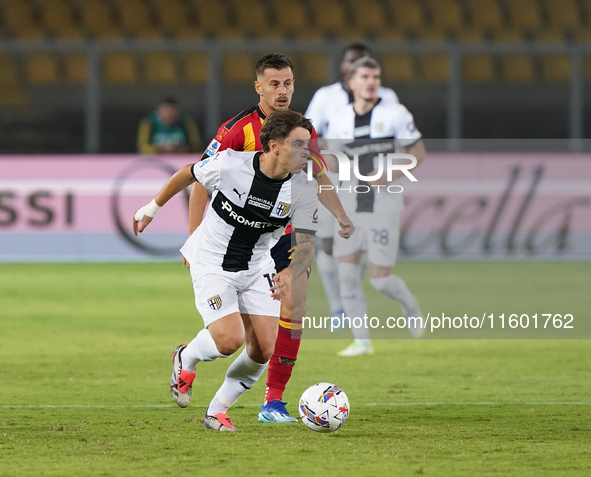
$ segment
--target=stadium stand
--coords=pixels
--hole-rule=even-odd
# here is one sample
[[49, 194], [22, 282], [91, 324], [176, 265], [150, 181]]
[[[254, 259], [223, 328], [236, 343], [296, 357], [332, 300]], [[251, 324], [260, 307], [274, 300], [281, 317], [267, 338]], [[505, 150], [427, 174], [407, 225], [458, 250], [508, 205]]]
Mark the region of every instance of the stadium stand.
[[466, 23], [464, 20], [464, 16], [459, 4], [456, 0], [428, 0], [428, 4], [430, 12], [430, 23], [434, 28], [455, 31], [464, 27]]
[[106, 53], [103, 57], [103, 79], [106, 83], [117, 84], [133, 84], [138, 82], [138, 71], [136, 59], [134, 55], [125, 53]]
[[545, 0], [550, 27], [557, 29], [574, 29], [581, 26], [581, 21], [583, 17], [582, 13], [579, 9], [579, 3], [575, 0]]
[[27, 81], [31, 83], [57, 83], [59, 80], [59, 72], [55, 56], [48, 53], [32, 53], [27, 55], [25, 60]]
[[173, 55], [162, 52], [153, 52], [144, 54], [144, 63], [146, 79], [149, 83], [166, 84], [175, 84], [178, 80], [177, 68], [175, 58]]
[[526, 29], [537, 29], [542, 26], [538, 0], [504, 0], [508, 11], [510, 25], [515, 28]]
[[65, 82], [72, 84], [80, 84], [85, 83], [88, 75], [87, 62], [86, 54], [82, 53], [68, 53], [70, 54], [65, 54], [63, 58], [65, 74]]
[[[591, 0], [218, 0], [0, 0], [0, 36], [4, 39], [29, 40], [79, 40], [95, 38], [102, 40], [149, 39], [175, 38], [181, 40], [230, 39], [241, 41], [251, 39], [297, 39], [319, 41], [335, 38], [345, 42], [378, 41], [463, 42], [485, 44], [490, 41], [515, 42], [591, 42]], [[102, 58], [102, 79], [105, 85], [105, 98], [120, 86], [135, 85], [149, 92], [161, 87], [178, 88], [202, 87], [208, 80], [208, 60], [205, 52], [131, 52], [106, 52]], [[68, 86], [82, 88], [87, 78], [87, 58], [84, 52], [58, 53], [0, 53], [0, 106], [34, 104], [33, 98], [43, 98], [43, 90]], [[484, 84], [493, 88], [520, 88], [522, 84], [533, 87], [568, 88], [571, 74], [571, 62], [568, 54], [479, 54], [466, 54], [462, 59], [462, 75], [467, 88], [474, 84]], [[449, 61], [444, 53], [404, 53], [392, 51], [377, 54], [383, 68], [383, 80], [386, 85], [405, 89], [406, 85], [419, 84], [427, 91], [445, 91], [441, 86], [449, 81]], [[331, 78], [325, 53], [317, 51], [289, 52], [296, 67], [298, 89], [304, 97]], [[248, 54], [227, 52], [221, 58], [223, 83], [235, 87], [232, 91], [251, 91], [253, 78], [252, 66], [260, 52]], [[584, 57], [584, 74], [586, 81], [591, 81], [591, 55]]]
[[416, 0], [411, 0], [403, 2], [396, 0], [388, 0], [387, 3], [390, 8], [393, 17], [394, 25], [399, 28], [406, 30], [410, 29], [419, 30], [423, 29], [427, 24], [423, 10], [420, 5]]
[[382, 79], [386, 82], [394, 82], [409, 83], [415, 81], [417, 76], [413, 58], [411, 55], [403, 54], [384, 54], [379, 57], [379, 60], [382, 67]]
[[467, 4], [471, 26], [477, 29], [484, 30], [488, 29], [497, 30], [501, 28], [504, 24], [504, 20], [497, 0], [467, 0]]
[[352, 20], [353, 25], [365, 35], [373, 35], [389, 30], [388, 25], [387, 16], [382, 4], [376, 0], [366, 0], [362, 1], [358, 0], [350, 1]]

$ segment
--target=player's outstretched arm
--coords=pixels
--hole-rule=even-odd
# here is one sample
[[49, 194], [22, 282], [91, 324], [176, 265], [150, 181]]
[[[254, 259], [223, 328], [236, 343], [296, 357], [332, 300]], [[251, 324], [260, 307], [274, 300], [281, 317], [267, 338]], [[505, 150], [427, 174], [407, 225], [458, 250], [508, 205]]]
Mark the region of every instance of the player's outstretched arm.
[[[341, 229], [338, 233], [343, 238], [348, 239], [353, 234], [355, 227], [345, 212], [339, 198], [331, 181], [325, 173], [315, 178], [319, 186], [319, 200], [331, 213], [337, 220]], [[320, 186], [331, 186], [329, 187], [321, 188]]]
[[277, 274], [273, 279], [275, 285], [270, 289], [273, 293], [273, 298], [277, 300], [281, 300], [290, 293], [291, 287], [291, 282], [295, 280], [311, 266], [315, 253], [315, 235], [308, 233], [298, 233], [296, 229], [296, 237], [297, 249], [295, 254], [291, 261], [290, 265]]
[[169, 179], [151, 202], [137, 210], [133, 218], [133, 231], [135, 236], [142, 232], [149, 224], [157, 212], [175, 195], [180, 192], [193, 183], [195, 179], [191, 171], [193, 164], [188, 164], [178, 171]]

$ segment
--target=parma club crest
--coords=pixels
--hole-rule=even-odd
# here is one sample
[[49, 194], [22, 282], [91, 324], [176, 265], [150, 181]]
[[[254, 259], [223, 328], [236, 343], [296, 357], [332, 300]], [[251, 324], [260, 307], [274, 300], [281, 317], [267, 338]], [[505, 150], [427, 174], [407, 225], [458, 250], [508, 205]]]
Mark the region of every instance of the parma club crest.
[[215, 295], [217, 296], [212, 297], [207, 300], [209, 307], [213, 309], [214, 310], [218, 310], [220, 309], [222, 305], [222, 301], [219, 295]]
[[279, 202], [275, 210], [276, 214], [280, 217], [284, 217], [285, 216], [289, 213], [291, 206], [292, 205], [284, 202]]

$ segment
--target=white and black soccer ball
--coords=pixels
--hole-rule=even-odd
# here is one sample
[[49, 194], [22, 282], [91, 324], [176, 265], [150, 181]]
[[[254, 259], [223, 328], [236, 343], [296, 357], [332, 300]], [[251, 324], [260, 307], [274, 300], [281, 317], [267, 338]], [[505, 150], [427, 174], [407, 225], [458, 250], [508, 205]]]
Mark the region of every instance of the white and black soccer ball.
[[334, 384], [326, 383], [319, 383], [310, 387], [305, 391], [300, 399], [299, 406], [299, 413], [303, 423], [309, 428], [315, 431], [328, 433], [333, 432], [340, 428], [347, 420], [350, 412], [350, 408], [348, 399], [344, 391]]

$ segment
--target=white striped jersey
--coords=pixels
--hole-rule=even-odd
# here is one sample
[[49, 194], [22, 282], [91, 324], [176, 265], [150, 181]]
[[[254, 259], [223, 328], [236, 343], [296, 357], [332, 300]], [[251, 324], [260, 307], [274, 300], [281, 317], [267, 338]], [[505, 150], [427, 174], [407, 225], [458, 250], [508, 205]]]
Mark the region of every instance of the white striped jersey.
[[[328, 149], [335, 149], [344, 151], [351, 161], [351, 181], [340, 183], [340, 189], [362, 185], [371, 185], [371, 182], [358, 181], [353, 172], [353, 157], [357, 152], [359, 160], [359, 172], [366, 176], [378, 168], [377, 160], [380, 153], [388, 154], [412, 145], [421, 139], [421, 134], [415, 126], [413, 117], [406, 107], [398, 102], [380, 99], [370, 111], [363, 115], [357, 115], [351, 103], [331, 116], [325, 137]], [[402, 195], [372, 191], [365, 193], [339, 193], [339, 197], [347, 213], [356, 212], [372, 212], [401, 211], [404, 205]], [[405, 179], [400, 177], [391, 184], [403, 184]]]
[[262, 152], [242, 152], [226, 149], [193, 165], [191, 170], [196, 180], [213, 192], [210, 206], [201, 224], [182, 247], [181, 252], [192, 266], [220, 268], [227, 271], [255, 270], [270, 260], [270, 250], [276, 243], [290, 221], [296, 231], [314, 234], [317, 228], [317, 183], [313, 180], [309, 181], [304, 173], [289, 176], [281, 180], [271, 179], [261, 172], [259, 159]]
[[[330, 118], [333, 114], [353, 102], [353, 96], [351, 92], [345, 90], [341, 82], [338, 82], [331, 85], [323, 87], [317, 90], [308, 106], [305, 116], [311, 120], [313, 124], [318, 136], [325, 136]], [[390, 88], [380, 87], [378, 90], [378, 97], [383, 99], [399, 102], [398, 97], [394, 91]]]

